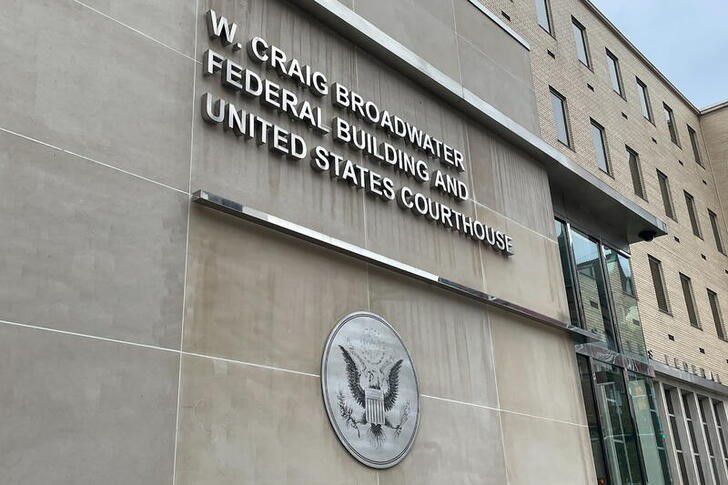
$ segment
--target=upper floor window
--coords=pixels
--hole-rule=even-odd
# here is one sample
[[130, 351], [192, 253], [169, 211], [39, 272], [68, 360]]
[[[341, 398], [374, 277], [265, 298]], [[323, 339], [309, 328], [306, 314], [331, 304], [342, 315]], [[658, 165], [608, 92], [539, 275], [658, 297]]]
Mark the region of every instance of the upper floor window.
[[572, 26], [576, 45], [577, 57], [586, 67], [591, 67], [590, 57], [589, 55], [588, 44], [585, 27], [574, 18], [572, 16]]
[[535, 0], [536, 9], [538, 24], [545, 30], [552, 35], [551, 17], [551, 13], [550, 9], [549, 0]]
[[672, 198], [669, 183], [668, 177], [664, 173], [657, 169], [657, 175], [664, 207], [665, 213], [670, 219], [676, 220]]
[[653, 122], [653, 118], [651, 105], [647, 86], [637, 77], [636, 80], [642, 113], [644, 117], [651, 122]]
[[669, 301], [665, 284], [663, 271], [661, 262], [652, 256], [648, 256], [650, 268], [654, 286], [658, 308], [665, 313], [670, 313]]
[[608, 174], [610, 173], [610, 169], [608, 161], [608, 155], [605, 131], [601, 125], [592, 119], [591, 123], [593, 144], [594, 146], [597, 165], [601, 170]]
[[624, 95], [620, 68], [618, 59], [613, 53], [606, 49], [607, 61], [611, 84], [614, 91], [618, 93], [621, 97]]
[[680, 146], [678, 134], [673, 112], [671, 108], [667, 104], [663, 103], [663, 108], [666, 121], [670, 135], [671, 141], [676, 145]]
[[720, 253], [725, 254], [725, 252], [721, 236], [717, 215], [709, 209], [708, 211], [710, 220], [716, 246], [716, 247]]
[[628, 256], [573, 228], [567, 223], [557, 220], [556, 228], [569, 308], [572, 323], [599, 336], [606, 347], [642, 360], [648, 358], [637, 301], [635, 282], [630, 260]]
[[693, 291], [691, 279], [680, 272], [680, 278], [685, 301], [690, 323], [693, 327], [700, 328], [696, 304]]
[[642, 173], [638, 153], [628, 147], [626, 147], [630, 171], [632, 178], [634, 193], [641, 198], [646, 200], [646, 196], [642, 177]]
[[552, 88], [550, 88], [550, 93], [554, 122], [558, 141], [571, 148], [571, 143], [567, 115], [566, 99], [562, 95]]
[[726, 340], [725, 330], [723, 326], [723, 320], [719, 302], [717, 294], [711, 290], [707, 288], [708, 297], [718, 337], [723, 340]]
[[697, 138], [697, 134], [693, 128], [689, 125], [686, 126], [688, 131], [692, 149], [694, 154], [695, 162], [702, 166], [703, 166], [702, 160], [700, 154], [699, 146]]
[[684, 195], [689, 216], [693, 233], [698, 237], [702, 239], [702, 234], [700, 226], [694, 198], [691, 194], [684, 190]]

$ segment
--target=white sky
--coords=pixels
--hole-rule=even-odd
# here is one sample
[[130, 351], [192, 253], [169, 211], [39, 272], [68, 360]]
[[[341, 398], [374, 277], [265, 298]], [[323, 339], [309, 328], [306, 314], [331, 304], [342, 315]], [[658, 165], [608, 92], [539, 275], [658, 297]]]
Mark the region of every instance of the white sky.
[[591, 0], [661, 72], [694, 104], [699, 108], [728, 99], [728, 0]]

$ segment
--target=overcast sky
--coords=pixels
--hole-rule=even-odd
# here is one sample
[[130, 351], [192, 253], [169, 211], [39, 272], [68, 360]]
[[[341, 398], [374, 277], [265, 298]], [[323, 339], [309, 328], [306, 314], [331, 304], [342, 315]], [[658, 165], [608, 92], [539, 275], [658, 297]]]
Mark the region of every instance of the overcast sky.
[[728, 0], [591, 0], [626, 36], [689, 100], [699, 108], [728, 99]]

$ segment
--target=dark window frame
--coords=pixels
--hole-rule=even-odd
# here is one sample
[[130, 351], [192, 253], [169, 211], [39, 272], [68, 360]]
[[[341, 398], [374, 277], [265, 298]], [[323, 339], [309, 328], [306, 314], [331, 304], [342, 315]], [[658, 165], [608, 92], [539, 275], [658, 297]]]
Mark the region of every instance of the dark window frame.
[[556, 135], [557, 141], [568, 148], [573, 149], [573, 139], [569, 119], [569, 114], [567, 101], [566, 97], [554, 88], [549, 85], [550, 98], [552, 105], [552, 115], [554, 115], [555, 108], [553, 104], [553, 98], [559, 99], [561, 108], [560, 110], [563, 117], [564, 131], [565, 131], [566, 141], [562, 140], [559, 135], [559, 127], [556, 119], [553, 119], [556, 130]]
[[699, 143], [697, 137], [697, 132], [688, 124], [686, 124], [687, 129], [691, 145], [696, 163], [702, 167], [705, 168], [702, 158], [700, 154], [700, 148]]
[[[585, 26], [574, 17], [572, 15], [572, 31], [577, 51], [577, 60], [583, 65], [592, 71], [592, 59], [590, 53], [588, 37]], [[585, 60], [581, 59], [579, 53], [579, 41], [581, 41], [581, 45], [584, 51]], [[576, 30], [579, 30], [580, 34], [580, 38], [578, 39], [576, 34]]]
[[670, 187], [669, 177], [657, 168], [657, 176], [664, 208], [666, 216], [677, 222], [677, 217]]
[[690, 325], [695, 328], [702, 330], [698, 308], [693, 286], [692, 279], [683, 273], [679, 273], [680, 280], [689, 320]]
[[[600, 170], [608, 175], [612, 176], [612, 169], [610, 160], [608, 143], [605, 128], [599, 123], [592, 118], [590, 118], [590, 124], [592, 128], [592, 141], [594, 145], [594, 136], [595, 136], [594, 129], [598, 129], [601, 142], [601, 149], [604, 160], [605, 168], [602, 168], [597, 161], [597, 166]], [[593, 146], [597, 154], [598, 150], [597, 146]]]
[[[672, 316], [672, 314], [669, 295], [663, 269], [662, 262], [658, 259], [648, 254], [648, 264], [649, 264], [658, 308], [661, 312]], [[659, 294], [660, 292], [664, 303], [664, 308]]]
[[[644, 118], [654, 125], [654, 114], [652, 108], [648, 87], [639, 77], [635, 77], [638, 88], [638, 97], [640, 101], [640, 105], [642, 112]], [[642, 105], [644, 98], [644, 108]], [[644, 110], [648, 111], [645, 115]]]
[[[552, 12], [550, 4], [550, 0], [535, 0], [536, 8], [536, 14], [537, 24], [546, 32], [553, 37], [554, 35], [554, 28], [553, 21]], [[545, 13], [547, 26], [542, 26], [539, 11], [538, 2], [542, 2]]]
[[714, 241], [716, 245], [716, 249], [722, 254], [726, 254], [725, 248], [721, 234], [720, 229], [718, 218], [717, 214], [712, 211], [713, 210], [708, 209], [708, 213], [712, 231], [713, 231]]
[[[632, 177], [632, 181], [634, 193], [636, 195], [645, 201], [648, 201], [641, 164], [639, 153], [628, 146], [625, 145], [627, 156], [628, 154], [628, 164], [630, 169], [630, 173]], [[633, 159], [634, 161], [634, 168], [633, 165]]]
[[728, 341], [728, 336], [726, 333], [726, 328], [722, 313], [719, 299], [717, 293], [708, 288], [707, 289], [709, 304], [718, 337], [719, 338], [724, 341]]
[[[610, 78], [610, 83], [612, 84], [612, 88], [614, 92], [624, 99], [626, 99], [619, 59], [616, 55], [607, 48], [605, 49], [607, 60], [608, 73]], [[617, 85], [616, 90], [614, 85], [615, 79], [612, 79], [612, 67], [613, 65]]]
[[666, 122], [672, 143], [681, 148], [680, 140], [676, 122], [674, 112], [670, 106], [663, 102], [663, 111], [665, 115]]
[[703, 238], [702, 227], [701, 229], [695, 198], [688, 192], [684, 190], [684, 196], [693, 234], [702, 240]]

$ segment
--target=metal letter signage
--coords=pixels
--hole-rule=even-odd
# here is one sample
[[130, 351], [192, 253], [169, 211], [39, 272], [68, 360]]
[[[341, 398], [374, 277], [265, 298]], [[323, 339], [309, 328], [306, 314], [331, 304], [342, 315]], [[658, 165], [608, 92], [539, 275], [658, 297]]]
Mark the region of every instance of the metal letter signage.
[[328, 417], [339, 440], [354, 457], [365, 465], [375, 468], [389, 468], [400, 462], [407, 454], [413, 445], [419, 422], [419, 393], [416, 373], [411, 359], [398, 334], [383, 318], [369, 312], [357, 312], [344, 317], [331, 332], [323, 354], [321, 377], [323, 396]]

